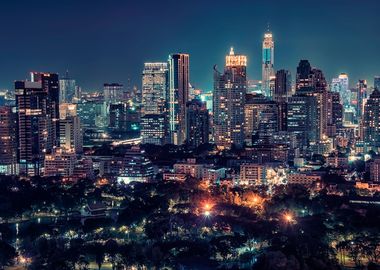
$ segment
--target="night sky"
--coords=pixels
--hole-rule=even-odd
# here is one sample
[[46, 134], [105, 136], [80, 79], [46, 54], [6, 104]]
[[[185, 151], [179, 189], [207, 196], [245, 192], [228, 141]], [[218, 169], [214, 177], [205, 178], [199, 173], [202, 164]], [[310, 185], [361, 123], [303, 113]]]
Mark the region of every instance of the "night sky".
[[198, 88], [212, 89], [212, 66], [217, 63], [222, 68], [225, 54], [229, 51], [230, 46], [234, 46], [235, 52], [248, 55], [248, 74], [251, 79], [261, 78], [261, 47], [262, 37], [269, 23], [275, 39], [275, 69], [290, 69], [293, 76], [298, 62], [301, 58], [310, 60], [311, 64], [322, 69], [329, 81], [340, 72], [348, 72], [352, 83], [359, 78], [366, 78], [372, 86], [374, 75], [380, 75], [380, 0], [319, 0], [314, 1], [298, 0], [193, 0], [189, 1], [177, 0], [64, 0], [34, 1], [0, 0], [0, 88], [13, 88], [13, 80], [26, 79], [30, 70], [57, 72], [63, 74], [67, 68], [71, 74], [85, 90], [101, 89], [103, 82], [117, 82], [126, 83], [129, 77], [133, 84], [141, 85], [141, 72], [145, 61], [166, 61], [168, 54], [175, 52], [186, 52], [190, 54], [191, 73], [190, 78], [193, 85]]

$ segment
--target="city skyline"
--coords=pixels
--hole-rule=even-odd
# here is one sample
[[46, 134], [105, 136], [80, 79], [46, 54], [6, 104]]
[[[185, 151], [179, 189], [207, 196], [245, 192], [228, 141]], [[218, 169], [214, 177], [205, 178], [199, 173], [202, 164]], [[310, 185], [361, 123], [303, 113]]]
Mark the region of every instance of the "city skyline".
[[[273, 1], [239, 1], [230, 6], [226, 0], [217, 4], [198, 2], [176, 4], [170, 0], [157, 3], [150, 1], [135, 2], [127, 1], [115, 1], [116, 4], [93, 1], [90, 6], [84, 2], [72, 1], [57, 1], [54, 6], [45, 1], [36, 6], [26, 1], [1, 3], [0, 22], [8, 27], [0, 29], [0, 40], [2, 44], [2, 65], [0, 65], [0, 88], [12, 89], [13, 79], [25, 77], [25, 71], [40, 70], [62, 74], [68, 69], [72, 77], [86, 90], [100, 90], [104, 82], [119, 82], [127, 86], [129, 78], [132, 85], [141, 86], [140, 75], [144, 62], [154, 62], [165, 61], [170, 53], [190, 53], [191, 61], [190, 66], [191, 82], [197, 89], [212, 90], [212, 65], [223, 66], [222, 58], [232, 46], [248, 57], [248, 79], [261, 79], [261, 43], [269, 22], [276, 46], [275, 56], [276, 60], [275, 69], [289, 69], [293, 75], [299, 59], [308, 59], [317, 67], [324, 70], [329, 83], [342, 72], [348, 73], [352, 84], [359, 79], [366, 79], [370, 87], [373, 83], [373, 77], [380, 73], [376, 65], [380, 60], [376, 50], [380, 45], [380, 38], [372, 33], [380, 24], [376, 18], [376, 1], [368, 0], [363, 4], [356, 1], [319, 1], [318, 5], [294, 0], [289, 3], [277, 3]], [[354, 21], [352, 11], [360, 7], [362, 15], [360, 20]], [[362, 50], [363, 42], [370, 36], [372, 42], [365, 42], [366, 49]], [[40, 11], [45, 16], [32, 16]], [[181, 9], [181, 17], [176, 13], [177, 8]], [[43, 31], [28, 31], [28, 29], [43, 29]], [[21, 37], [26, 42], [14, 42]], [[286, 4], [293, 7], [285, 12]], [[44, 36], [48, 36], [48, 40], [40, 41]], [[329, 19], [334, 19], [334, 24], [328, 23]], [[18, 20], [11, 19], [18, 13]], [[12, 20], [12, 25], [6, 23]], [[151, 8], [144, 8], [147, 4]]]

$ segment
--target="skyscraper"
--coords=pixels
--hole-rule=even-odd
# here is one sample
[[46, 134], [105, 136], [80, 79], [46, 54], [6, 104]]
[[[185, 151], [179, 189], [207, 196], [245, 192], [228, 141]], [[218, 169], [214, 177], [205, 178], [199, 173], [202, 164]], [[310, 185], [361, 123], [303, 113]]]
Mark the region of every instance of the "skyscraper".
[[245, 121], [244, 127], [245, 135], [245, 140], [248, 144], [257, 143], [269, 143], [268, 138], [272, 136], [279, 129], [279, 125], [278, 121], [279, 111], [278, 104], [274, 101], [262, 95], [247, 94], [245, 100], [245, 107], [244, 111]]
[[298, 147], [301, 149], [305, 149], [311, 142], [316, 142], [318, 137], [317, 135], [318, 131], [318, 122], [316, 121], [317, 115], [317, 101], [316, 97], [311, 95], [299, 93], [289, 98], [288, 103], [288, 109], [287, 128], [288, 132], [294, 133], [296, 135]]
[[316, 138], [318, 142], [327, 131], [327, 116], [326, 116], [328, 104], [327, 93], [327, 82], [321, 70], [316, 68], [312, 68], [308, 60], [301, 60], [297, 68], [296, 83], [296, 95], [307, 95], [316, 97], [317, 107], [317, 112], [315, 116], [316, 117], [315, 121], [317, 122], [317, 129]]
[[173, 144], [180, 145], [184, 143], [186, 139], [186, 105], [188, 101], [189, 97], [189, 55], [180, 53], [181, 54], [173, 54], [169, 56], [169, 102], [169, 128], [171, 136], [171, 141]]
[[165, 114], [146, 114], [141, 117], [141, 131], [142, 143], [146, 144], [165, 145], [168, 141], [168, 123], [167, 118]]
[[374, 88], [376, 88], [380, 90], [380, 76], [375, 76], [374, 79]]
[[49, 135], [51, 135], [51, 128], [52, 122], [49, 114], [47, 113], [49, 100], [47, 91], [42, 88], [42, 82], [16, 81], [15, 86], [16, 102], [18, 117], [18, 138], [19, 144], [18, 148], [19, 152], [18, 154], [20, 167], [20, 174], [32, 176], [35, 175], [40, 175], [43, 163], [45, 153], [52, 151], [52, 145], [49, 139]]
[[193, 99], [187, 103], [187, 136], [186, 134], [187, 140], [187, 144], [192, 147], [197, 147], [201, 145], [201, 144], [205, 144], [209, 142], [209, 113], [206, 107], [206, 103], [198, 99]]
[[123, 91], [123, 85], [118, 83], [105, 83], [104, 86], [103, 90], [104, 96], [104, 101], [108, 104], [114, 104], [119, 103], [123, 101], [123, 96], [124, 92]]
[[143, 72], [142, 77], [142, 102], [141, 113], [142, 115], [149, 114], [160, 114], [164, 113], [165, 109], [167, 85], [168, 79], [168, 63], [145, 63]]
[[245, 97], [247, 89], [246, 69], [247, 63], [247, 57], [244, 55], [235, 55], [233, 48], [231, 48], [230, 54], [226, 56], [226, 62], [224, 72], [223, 74], [216, 70], [214, 66], [214, 93], [213, 97], [214, 133], [214, 139], [217, 146], [221, 148], [230, 148], [233, 144], [238, 147], [242, 147], [244, 142], [244, 123], [245, 119], [244, 114]]
[[1, 141], [0, 156], [0, 174], [13, 175], [18, 174], [17, 165], [17, 123], [16, 114], [10, 106], [0, 106], [0, 137]]
[[291, 95], [291, 75], [289, 71], [287, 70], [280, 70], [276, 72], [275, 87], [273, 95], [273, 100], [277, 102], [279, 106], [278, 105], [279, 113], [279, 130], [284, 131], [286, 130], [287, 124], [287, 103], [288, 99]]
[[337, 77], [339, 78], [333, 78], [332, 80], [331, 91], [336, 92], [338, 92], [340, 94], [341, 98], [343, 104], [346, 108], [350, 106], [351, 100], [351, 92], [349, 88], [349, 78], [347, 74], [346, 73], [342, 73]]
[[299, 64], [297, 68], [296, 81], [296, 90], [307, 87], [312, 87], [312, 77], [311, 79], [312, 74], [311, 70], [312, 70], [311, 66], [308, 60], [300, 60]]
[[359, 122], [363, 114], [364, 104], [365, 104], [365, 100], [367, 97], [367, 84], [366, 80], [359, 80], [356, 87], [356, 95], [357, 99], [356, 106], [357, 119]]
[[81, 124], [80, 119], [77, 115], [77, 104], [70, 104], [66, 103], [60, 105], [60, 146], [63, 150], [68, 151], [72, 151], [78, 154], [83, 152], [83, 136]]
[[371, 148], [377, 148], [373, 150], [377, 151], [380, 146], [380, 89], [375, 89], [370, 96], [365, 105], [364, 109], [363, 120], [363, 124], [364, 142], [367, 143]]
[[60, 90], [60, 103], [72, 103], [75, 96], [76, 88], [76, 81], [73, 79], [69, 77], [68, 71], [67, 71], [64, 77], [59, 80]]
[[262, 92], [265, 96], [269, 97], [273, 96], [272, 95], [270, 87], [270, 81], [271, 77], [275, 75], [274, 70], [274, 44], [273, 37], [272, 33], [268, 30], [264, 35], [264, 37], [262, 47]]
[[46, 150], [48, 154], [54, 146], [59, 146], [59, 102], [60, 98], [59, 79], [58, 74], [54, 73], [35, 72], [31, 72], [31, 82], [41, 82], [42, 90], [46, 92], [47, 94], [46, 112], [50, 118], [49, 123], [50, 128], [48, 130], [48, 144]]

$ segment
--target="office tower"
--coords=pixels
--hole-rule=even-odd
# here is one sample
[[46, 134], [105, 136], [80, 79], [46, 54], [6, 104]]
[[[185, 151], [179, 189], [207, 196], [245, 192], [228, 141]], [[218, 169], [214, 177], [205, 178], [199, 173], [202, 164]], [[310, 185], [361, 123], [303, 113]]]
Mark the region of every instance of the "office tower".
[[72, 103], [75, 96], [76, 90], [76, 84], [75, 80], [69, 77], [68, 71], [67, 71], [64, 77], [59, 80], [60, 90], [60, 103]]
[[75, 86], [75, 92], [73, 100], [73, 103], [79, 103], [81, 99], [82, 91], [81, 87], [79, 86]]
[[41, 82], [42, 89], [47, 93], [47, 101], [46, 106], [47, 110], [46, 112], [50, 118], [49, 124], [50, 128], [48, 131], [49, 135], [48, 136], [48, 143], [46, 149], [47, 153], [49, 153], [53, 147], [59, 146], [59, 102], [60, 98], [59, 79], [58, 74], [52, 73], [35, 72], [31, 72], [31, 82]]
[[291, 76], [290, 71], [286, 70], [279, 70], [276, 72], [275, 81], [275, 87], [272, 99], [277, 102], [286, 102], [288, 97], [290, 97], [292, 93], [291, 92]]
[[48, 92], [42, 88], [42, 82], [16, 81], [15, 85], [16, 103], [18, 115], [18, 136], [19, 144], [18, 148], [19, 152], [18, 154], [20, 170], [20, 174], [29, 176], [40, 175], [42, 169], [43, 161], [45, 153], [52, 151], [51, 135], [52, 123], [50, 116], [48, 113], [48, 105], [49, 101], [48, 96]]
[[351, 92], [349, 88], [349, 78], [347, 74], [346, 73], [342, 73], [337, 77], [339, 78], [333, 78], [332, 80], [331, 91], [336, 92], [338, 92], [340, 94], [342, 102], [344, 107], [349, 107], [351, 103]]
[[164, 113], [165, 109], [167, 85], [168, 77], [168, 63], [145, 63], [143, 72], [142, 77], [142, 97], [141, 112], [142, 116], [146, 114], [160, 114]]
[[186, 136], [187, 140], [187, 144], [191, 147], [197, 147], [203, 144], [207, 144], [209, 141], [209, 112], [206, 107], [206, 103], [198, 99], [193, 99], [187, 103], [187, 129], [186, 127], [187, 134]]
[[374, 88], [379, 89], [380, 91], [380, 76], [375, 76], [374, 79]]
[[77, 104], [70, 104], [66, 103], [60, 105], [60, 118], [59, 122], [60, 126], [60, 147], [65, 151], [73, 151], [78, 154], [83, 153], [83, 136], [81, 124], [80, 119], [77, 115]]
[[231, 48], [230, 54], [226, 56], [226, 62], [224, 72], [220, 73], [214, 66], [214, 84], [213, 107], [213, 111], [214, 119], [213, 123], [214, 131], [214, 138], [216, 145], [220, 148], [230, 148], [233, 144], [237, 147], [242, 147], [244, 142], [244, 109], [247, 84], [246, 73], [247, 57], [243, 55], [235, 55], [233, 48]]
[[124, 103], [119, 103], [117, 104], [110, 104], [109, 109], [109, 125], [108, 127], [113, 130], [116, 131], [120, 132], [127, 131], [127, 105]]
[[297, 68], [296, 81], [296, 91], [302, 88], [308, 87], [312, 87], [313, 82], [312, 77], [311, 66], [308, 60], [300, 60], [299, 64]]
[[341, 129], [343, 126], [343, 104], [341, 103], [340, 94], [337, 92], [327, 92], [327, 115], [326, 113], [327, 121], [327, 130], [326, 135], [329, 137], [334, 137], [336, 134], [337, 130]]
[[318, 137], [317, 135], [318, 131], [317, 112], [317, 100], [315, 96], [304, 94], [298, 94], [293, 96], [288, 99], [288, 117], [287, 128], [288, 132], [294, 133], [297, 138], [297, 144], [300, 149], [303, 149], [308, 146], [312, 142], [316, 142]]
[[287, 70], [280, 70], [276, 72], [275, 81], [275, 87], [273, 95], [273, 100], [279, 104], [279, 130], [284, 131], [286, 130], [287, 122], [287, 103], [288, 97], [290, 97], [292, 93], [290, 92], [292, 91], [291, 86], [291, 75], [289, 71]]
[[[364, 142], [368, 144], [371, 147], [376, 148], [380, 148], [380, 90], [375, 89], [370, 96], [366, 103], [364, 108], [363, 121], [363, 128]], [[374, 150], [377, 151], [377, 149]]]
[[147, 182], [153, 179], [154, 173], [153, 165], [147, 156], [146, 158], [145, 151], [138, 146], [134, 146], [126, 152], [123, 162], [125, 166], [121, 173], [121, 177], [118, 177], [118, 182], [128, 184], [134, 181], [143, 182]]
[[104, 96], [104, 102], [108, 104], [114, 104], [119, 103], [123, 101], [123, 86], [122, 84], [114, 83], [105, 83], [104, 86], [103, 90]]
[[270, 87], [270, 78], [275, 75], [274, 70], [274, 45], [273, 36], [271, 32], [267, 31], [264, 35], [264, 37], [262, 47], [262, 92], [265, 96], [269, 97], [273, 96], [272, 95]]
[[169, 98], [166, 100], [169, 100], [169, 128], [171, 135], [171, 142], [176, 145], [182, 145], [186, 140], [186, 105], [189, 98], [189, 54], [173, 54], [169, 56]]
[[356, 95], [357, 99], [356, 104], [357, 121], [361, 121], [360, 120], [363, 114], [364, 104], [365, 104], [365, 100], [367, 97], [367, 84], [366, 80], [359, 80], [356, 87]]
[[279, 130], [279, 107], [277, 103], [267, 98], [262, 95], [247, 94], [245, 100], [244, 111], [245, 121], [244, 126], [245, 140], [248, 144], [257, 143], [269, 143], [270, 139], [273, 135], [273, 134]]
[[328, 105], [327, 88], [327, 82], [321, 70], [315, 68], [311, 68], [311, 66], [308, 60], [301, 60], [297, 68], [296, 85], [296, 94], [307, 95], [316, 97], [317, 105], [317, 110], [316, 117], [315, 121], [317, 122], [317, 136], [316, 138], [318, 142], [327, 132], [327, 109]]
[[17, 158], [17, 116], [10, 106], [0, 106], [0, 136], [1, 140], [0, 157], [0, 174], [12, 175], [16, 175], [18, 173]]
[[77, 114], [80, 118], [81, 119], [81, 123], [84, 129], [94, 129], [102, 127], [105, 127], [106, 125], [103, 115], [104, 115], [103, 111], [105, 110], [105, 106], [102, 100], [81, 100], [77, 105]]
[[146, 144], [165, 145], [168, 141], [168, 123], [166, 114], [146, 114], [141, 117], [141, 130], [142, 144]]

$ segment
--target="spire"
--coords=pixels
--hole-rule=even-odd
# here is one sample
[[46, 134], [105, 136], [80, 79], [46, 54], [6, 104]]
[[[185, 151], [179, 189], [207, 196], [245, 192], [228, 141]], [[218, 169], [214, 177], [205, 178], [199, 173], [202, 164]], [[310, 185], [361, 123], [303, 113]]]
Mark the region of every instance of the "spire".
[[232, 46], [230, 50], [230, 55], [234, 55], [234, 50]]

